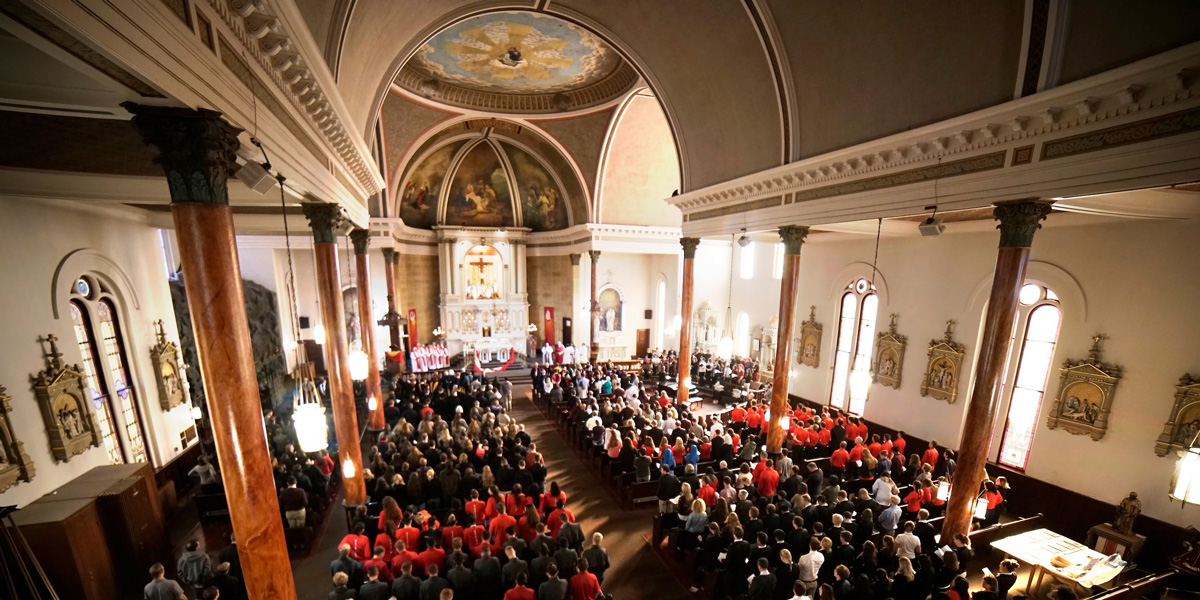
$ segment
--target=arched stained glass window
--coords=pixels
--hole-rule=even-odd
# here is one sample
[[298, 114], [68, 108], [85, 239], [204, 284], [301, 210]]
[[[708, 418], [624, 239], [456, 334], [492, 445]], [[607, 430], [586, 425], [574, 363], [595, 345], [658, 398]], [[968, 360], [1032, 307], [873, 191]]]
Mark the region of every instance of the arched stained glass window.
[[125, 426], [126, 437], [133, 462], [147, 462], [145, 447], [141, 433], [140, 420], [134, 405], [135, 390], [130, 380], [126, 352], [119, 333], [119, 325], [115, 307], [110, 299], [104, 298], [97, 303], [97, 311], [106, 360], [109, 370], [112, 392], [116, 394]]
[[1003, 401], [1008, 389], [1009, 371], [1007, 367], [1015, 362], [1016, 366], [1011, 393], [1008, 397], [1009, 406], [998, 458], [1000, 464], [1022, 470], [1027, 464], [1052, 364], [1054, 352], [1062, 320], [1062, 312], [1056, 295], [1049, 288], [1029, 282], [1022, 289], [1019, 296], [1018, 316], [1000, 393]]
[[[834, 374], [831, 386], [830, 405], [857, 415], [863, 414], [868, 394], [868, 390], [851, 390], [849, 384], [852, 373], [869, 371], [873, 345], [878, 299], [874, 285], [865, 279], [858, 279], [848, 285], [842, 297], [834, 359]], [[858, 391], [862, 397], [854, 395]]]
[[[104, 380], [99, 377], [96, 370], [98, 355], [91, 332], [90, 324], [79, 301], [71, 300], [69, 306], [75, 336], [82, 360], [82, 365], [86, 379], [85, 383], [92, 400], [98, 428], [100, 432], [111, 463], [120, 464], [125, 462], [119, 441], [114, 432], [112, 414], [104, 384]], [[81, 278], [76, 288], [78, 292], [84, 295], [89, 295], [88, 283]]]

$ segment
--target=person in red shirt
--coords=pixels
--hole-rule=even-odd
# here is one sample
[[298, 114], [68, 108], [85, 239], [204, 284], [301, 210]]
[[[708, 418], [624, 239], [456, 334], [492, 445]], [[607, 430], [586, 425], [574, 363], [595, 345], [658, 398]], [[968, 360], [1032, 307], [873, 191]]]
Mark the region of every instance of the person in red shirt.
[[475, 517], [476, 522], [482, 522], [486, 516], [486, 505], [483, 501], [479, 500], [479, 491], [472, 489], [470, 493], [470, 500], [467, 501], [464, 506], [465, 511]]
[[828, 446], [831, 441], [831, 432], [830, 428], [826, 427], [819, 430], [818, 441], [818, 445], [823, 446]]
[[856, 462], [861, 460], [863, 452], [865, 448], [862, 444], [862, 440], [858, 438], [855, 438], [853, 447], [849, 451], [849, 458], [850, 462]]
[[537, 535], [536, 526], [541, 520], [536, 508], [531, 504], [526, 504], [524, 513], [518, 520], [518, 535], [529, 544]]
[[831, 475], [835, 475], [844, 480], [846, 465], [850, 458], [850, 454], [846, 449], [846, 442], [842, 441], [839, 445], [839, 448], [833, 452], [830, 458], [831, 471]]
[[507, 514], [504, 504], [500, 503], [496, 507], [498, 514], [490, 521], [488, 529], [495, 544], [499, 546], [504, 544], [507, 539], [507, 529], [511, 527], [515, 528], [517, 524], [516, 520]]
[[873, 456], [880, 457], [882, 456], [881, 451], [883, 448], [880, 442], [880, 438], [879, 434], [875, 434], [871, 439], [871, 443], [867, 446]]
[[373, 557], [363, 563], [363, 568], [364, 572], [372, 566], [378, 567], [378, 579], [390, 585], [394, 579], [392, 571], [389, 565], [384, 559], [386, 551], [385, 547], [381, 546], [377, 546], [374, 550]]
[[425, 574], [429, 576], [429, 566], [436, 565], [439, 572], [444, 572], [445, 564], [445, 551], [440, 547], [440, 543], [436, 543], [419, 554], [417, 561]]
[[716, 481], [714, 477], [706, 477], [706, 482], [695, 495], [704, 501], [706, 506], [713, 506], [717, 500]]
[[565, 508], [565, 503], [560, 501], [557, 507], [547, 518], [547, 526], [550, 532], [551, 539], [558, 540], [558, 533], [564, 522], [565, 516], [570, 516], [571, 522], [575, 521], [573, 513]]
[[535, 443], [530, 443], [528, 453], [526, 456], [526, 467], [529, 468], [533, 467], [536, 463], [542, 459], [541, 453], [537, 452]]
[[414, 569], [418, 567], [418, 554], [408, 550], [404, 540], [398, 540], [394, 545], [393, 557], [391, 561], [392, 573], [402, 572], [402, 568], [405, 563], [412, 563]]
[[396, 526], [391, 520], [385, 522], [384, 531], [380, 533], [376, 536], [375, 542], [373, 547], [383, 547], [385, 551], [384, 561], [390, 563], [394, 553], [393, 545], [395, 540]]
[[488, 520], [493, 519], [500, 514], [499, 510], [499, 506], [503, 506], [505, 503], [498, 486], [493, 485], [488, 491], [488, 498], [486, 504], [485, 515]]
[[442, 535], [443, 547], [452, 547], [454, 538], [461, 538], [463, 534], [463, 527], [457, 524], [457, 516], [452, 512], [448, 514], [446, 523], [442, 528]]
[[348, 534], [338, 544], [339, 548], [344, 545], [348, 545], [351, 550], [351, 556], [361, 562], [371, 559], [372, 549], [369, 538], [364, 534], [366, 526], [362, 523], [357, 523], [354, 528], [353, 533]]
[[904, 431], [897, 432], [896, 438], [893, 444], [893, 447], [897, 455], [902, 457], [907, 443], [904, 437]]
[[740, 447], [740, 443], [741, 439], [739, 434], [735, 432], [730, 432], [731, 439], [731, 443], [732, 449], [735, 454], [739, 451]]
[[730, 419], [731, 423], [744, 423], [746, 420], [746, 411], [741, 405], [737, 405], [730, 413]]
[[463, 529], [462, 536], [465, 546], [472, 548], [480, 544], [483, 535], [487, 530], [480, 525], [478, 525], [473, 516], [468, 515], [465, 518], [468, 525]]
[[386, 522], [391, 521], [394, 527], [399, 526], [403, 521], [403, 514], [398, 504], [394, 498], [390, 496], [385, 496], [382, 502], [382, 509], [378, 521], [377, 528], [381, 531], [385, 530], [385, 526]]
[[326, 450], [321, 450], [319, 453], [319, 457], [316, 464], [322, 473], [327, 476], [331, 475], [335, 466], [332, 458], [328, 454]]
[[711, 442], [705, 441], [699, 445], [698, 451], [700, 460], [706, 461], [711, 459]]
[[503, 600], [535, 600], [535, 595], [533, 590], [526, 586], [528, 578], [526, 572], [520, 572], [516, 578], [516, 586], [508, 590], [504, 595]]
[[[557, 482], [554, 481], [550, 483], [549, 491], [543, 494], [541, 503], [540, 510], [543, 515], [547, 515], [557, 508], [559, 500], [565, 503], [567, 496], [559, 487]], [[678, 461], [682, 458], [677, 456], [676, 460]], [[667, 438], [664, 436], [664, 443]]]
[[569, 600], [595, 600], [602, 591], [598, 580], [595, 575], [587, 571], [588, 567], [588, 561], [581, 557], [577, 562], [577, 574], [571, 577], [569, 581]]
[[413, 525], [411, 516], [405, 518], [405, 527], [397, 530], [395, 535], [396, 539], [403, 539], [408, 548], [417, 548], [421, 532], [419, 528]]
[[532, 499], [528, 497], [523, 493], [520, 484], [514, 484], [512, 490], [505, 499], [507, 514], [512, 515], [521, 515], [524, 511], [525, 505], [532, 502]]
[[762, 415], [759, 411], [757, 406], [753, 406], [746, 416], [746, 426], [750, 429], [756, 429], [760, 427], [762, 420]]
[[890, 434], [884, 434], [883, 439], [881, 446], [881, 450], [893, 451], [893, 445]]
[[779, 481], [779, 474], [774, 468], [774, 461], [768, 458], [760, 464], [765, 463], [766, 466], [759, 475], [755, 484], [761, 496], [769, 497], [773, 496], [778, 485]]
[[918, 519], [918, 514], [921, 509], [921, 504], [925, 499], [923, 482], [918, 481], [913, 483], [913, 489], [908, 493], [904, 499], [906, 506], [906, 513], [903, 519], [915, 521]]
[[939, 456], [939, 452], [936, 448], [937, 443], [936, 440], [930, 440], [928, 447], [922, 455], [922, 459], [923, 463], [928, 464], [933, 467], [936, 467]]

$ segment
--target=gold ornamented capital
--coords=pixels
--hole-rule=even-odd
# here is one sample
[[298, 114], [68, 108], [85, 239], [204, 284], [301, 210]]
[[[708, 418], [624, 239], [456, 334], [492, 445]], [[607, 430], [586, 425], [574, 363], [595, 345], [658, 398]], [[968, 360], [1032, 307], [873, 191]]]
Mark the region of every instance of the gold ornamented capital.
[[601, 251], [597, 250], [590, 250], [588, 253], [592, 264], [597, 264], [601, 255]]
[[229, 206], [227, 180], [239, 169], [236, 152], [240, 145], [238, 135], [242, 130], [231, 125], [223, 119], [221, 113], [212, 110], [140, 105], [132, 102], [125, 102], [121, 106], [134, 115], [132, 121], [145, 143], [157, 151], [156, 161], [164, 170], [172, 203]]
[[695, 259], [696, 250], [700, 242], [700, 238], [682, 237], [680, 241], [683, 248], [683, 254], [685, 259]]
[[398, 252], [393, 248], [383, 248], [382, 251], [385, 264], [396, 264], [398, 256]]
[[315, 243], [336, 243], [336, 233], [342, 222], [342, 212], [339, 205], [331, 203], [303, 203], [301, 206], [304, 214], [308, 220], [312, 229]]
[[785, 245], [785, 250], [787, 254], [794, 255], [799, 255], [804, 241], [809, 233], [809, 227], [805, 226], [783, 226], [778, 229], [778, 232]]
[[1053, 201], [1038, 199], [1026, 199], [995, 203], [994, 216], [999, 222], [997, 227], [1001, 232], [999, 247], [1004, 248], [1026, 248], [1031, 246], [1034, 235], [1052, 209]]
[[573, 253], [568, 255], [572, 266], [579, 266], [581, 262], [581, 253]]
[[353, 244], [355, 255], [360, 255], [367, 254], [370, 242], [371, 235], [369, 229], [355, 228], [350, 233], [350, 237]]

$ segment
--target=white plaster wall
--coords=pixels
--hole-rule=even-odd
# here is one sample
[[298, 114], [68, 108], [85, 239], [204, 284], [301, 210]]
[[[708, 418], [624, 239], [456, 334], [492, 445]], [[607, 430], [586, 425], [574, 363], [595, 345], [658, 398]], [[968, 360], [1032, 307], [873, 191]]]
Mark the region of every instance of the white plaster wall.
[[626, 106], [614, 113], [617, 124], [610, 134], [606, 153], [601, 164], [602, 176], [598, 198], [600, 209], [600, 222], [633, 225], [681, 226], [682, 220], [680, 211], [662, 201], [680, 188], [678, 157], [669, 125], [657, 100], [653, 96], [638, 95], [631, 98]]
[[[1125, 220], [1099, 224], [1044, 227], [1035, 237], [1030, 273], [1057, 273], [1055, 281], [1044, 280], [1061, 296], [1064, 318], [1027, 470], [1030, 476], [1115, 504], [1131, 490], [1139, 491], [1146, 515], [1185, 527], [1193, 517], [1166, 499], [1175, 459], [1156, 456], [1152, 450], [1173, 405], [1174, 384], [1184, 372], [1200, 373], [1200, 355], [1196, 351], [1200, 322], [1195, 313], [1195, 298], [1200, 297], [1200, 252], [1194, 243], [1200, 236], [1200, 222]], [[959, 400], [953, 405], [918, 395], [929, 340], [941, 338], [947, 318], [957, 320], [955, 338], [966, 345], [965, 367], [973, 369], [986, 297], [995, 261], [999, 233], [948, 233], [936, 238], [883, 238], [879, 254], [880, 326], [886, 326], [889, 313], [898, 313], [898, 332], [909, 337], [900, 390], [874, 385], [866, 409], [867, 418], [956, 448], [972, 381], [960, 381]], [[839, 291], [858, 276], [869, 276], [874, 240], [829, 241], [814, 233], [802, 250], [795, 337], [810, 305], [816, 304], [818, 321], [825, 325], [819, 369], [796, 366], [790, 392], [816, 401], [828, 402]], [[1045, 418], [1058, 391], [1058, 367], [1066, 358], [1085, 358], [1095, 332], [1107, 335], [1104, 359], [1124, 366], [1126, 373], [1118, 389], [1106, 437], [1100, 441], [1046, 428]], [[751, 283], [734, 279], [733, 317], [742, 309], [766, 316], [777, 308], [778, 283], [772, 284], [768, 261]], [[705, 239], [697, 257], [697, 301], [722, 294], [727, 278], [728, 248], [718, 251]], [[991, 459], [997, 452], [1007, 403], [1001, 405]], [[1067, 290], [1073, 278], [1080, 289]]]
[[[655, 310], [658, 277], [664, 277], [667, 282], [666, 314], [669, 322], [678, 311], [678, 304], [673, 293], [677, 286], [676, 257], [671, 255], [642, 254], [603, 252], [598, 265], [597, 286], [598, 293], [610, 284], [620, 289], [624, 299], [622, 329], [614, 335], [608, 332], [600, 332], [601, 343], [606, 345], [611, 338], [614, 344], [625, 346], [631, 355], [636, 351], [636, 330], [641, 329], [650, 329], [650, 348], [654, 348], [654, 331], [659, 315], [653, 312], [651, 319], [645, 319], [645, 310]], [[584, 278], [590, 277], [590, 265], [585, 258], [581, 266], [585, 269]], [[677, 338], [664, 338], [665, 345], [677, 348]], [[586, 328], [590, 327], [585, 319], [575, 321]]]
[[[147, 436], [147, 445], [156, 466], [161, 466], [182, 451], [178, 433], [192, 424], [187, 405], [165, 413], [160, 406], [148, 350], [156, 343], [153, 322], [162, 318], [169, 338], [179, 340], [157, 231], [136, 217], [123, 217], [121, 210], [90, 211], [71, 204], [44, 204], [31, 201], [0, 200], [0, 281], [0, 303], [5, 316], [0, 322], [0, 339], [4, 340], [0, 365], [0, 382], [12, 397], [14, 428], [37, 468], [34, 481], [18, 483], [0, 496], [0, 504], [26, 505], [94, 467], [108, 463], [103, 447], [92, 448], [64, 463], [56, 463], [51, 454], [45, 425], [30, 386], [30, 376], [44, 368], [37, 338], [53, 333], [60, 339], [59, 347], [66, 361], [74, 365], [81, 362], [65, 300], [60, 301], [60, 318], [54, 318], [50, 293], [56, 269], [67, 254], [87, 247], [110, 259], [116, 267], [105, 267], [99, 272], [114, 277], [117, 266], [128, 277], [133, 289], [119, 290], [125, 301], [123, 326], [131, 368], [131, 380], [137, 385], [139, 414]], [[136, 295], [139, 307], [133, 307], [132, 296]], [[77, 273], [62, 275], [72, 281]]]

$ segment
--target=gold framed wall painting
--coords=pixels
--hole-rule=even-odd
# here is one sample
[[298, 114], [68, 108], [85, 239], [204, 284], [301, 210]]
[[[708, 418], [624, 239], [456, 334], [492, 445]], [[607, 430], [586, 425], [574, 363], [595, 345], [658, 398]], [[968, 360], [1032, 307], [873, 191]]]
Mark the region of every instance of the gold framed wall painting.
[[822, 324], [815, 321], [815, 305], [810, 308], [810, 317], [801, 323], [801, 329], [797, 352], [797, 359], [799, 364], [805, 365], [815, 368], [819, 367], [820, 357], [820, 351], [823, 328]]
[[168, 411], [184, 403], [185, 399], [181, 364], [178, 345], [166, 338], [163, 321], [159, 319], [156, 323], [158, 340], [157, 344], [151, 348], [151, 358], [161, 406], [164, 411]]
[[1100, 342], [1105, 336], [1095, 335], [1088, 357], [1082, 360], [1065, 359], [1061, 372], [1059, 391], [1047, 418], [1047, 427], [1051, 429], [1061, 428], [1075, 435], [1090, 435], [1095, 442], [1103, 438], [1108, 428], [1108, 421], [1116, 389], [1121, 377], [1122, 367], [1103, 362], [1100, 358]]
[[62, 355], [57, 349], [55, 336], [50, 335], [43, 339], [49, 346], [49, 352], [44, 352], [46, 368], [32, 377], [34, 395], [40, 407], [50, 440], [51, 453], [58, 462], [67, 462], [73, 457], [93, 447], [100, 447], [102, 439], [96, 424], [80, 367], [66, 365], [62, 360]]
[[908, 337], [897, 333], [896, 325], [897, 315], [892, 313], [888, 331], [878, 333], [876, 339], [876, 345], [873, 355], [872, 376], [874, 381], [883, 385], [896, 389], [900, 388], [902, 366]]
[[1162, 456], [1174, 451], [1187, 451], [1200, 433], [1200, 377], [1194, 377], [1190, 374], [1184, 374], [1176, 385], [1175, 401], [1169, 418], [1155, 445], [1155, 454]]
[[0, 384], [0, 494], [20, 481], [30, 482], [36, 473], [33, 462], [29, 455], [24, 451], [23, 443], [15, 435], [10, 416], [12, 412], [11, 396], [7, 395], [5, 387]]
[[957, 391], [965, 350], [964, 345], [954, 341], [952, 335], [955, 321], [949, 320], [942, 340], [931, 340], [928, 351], [928, 361], [920, 388], [920, 394], [953, 404], [957, 399]]

